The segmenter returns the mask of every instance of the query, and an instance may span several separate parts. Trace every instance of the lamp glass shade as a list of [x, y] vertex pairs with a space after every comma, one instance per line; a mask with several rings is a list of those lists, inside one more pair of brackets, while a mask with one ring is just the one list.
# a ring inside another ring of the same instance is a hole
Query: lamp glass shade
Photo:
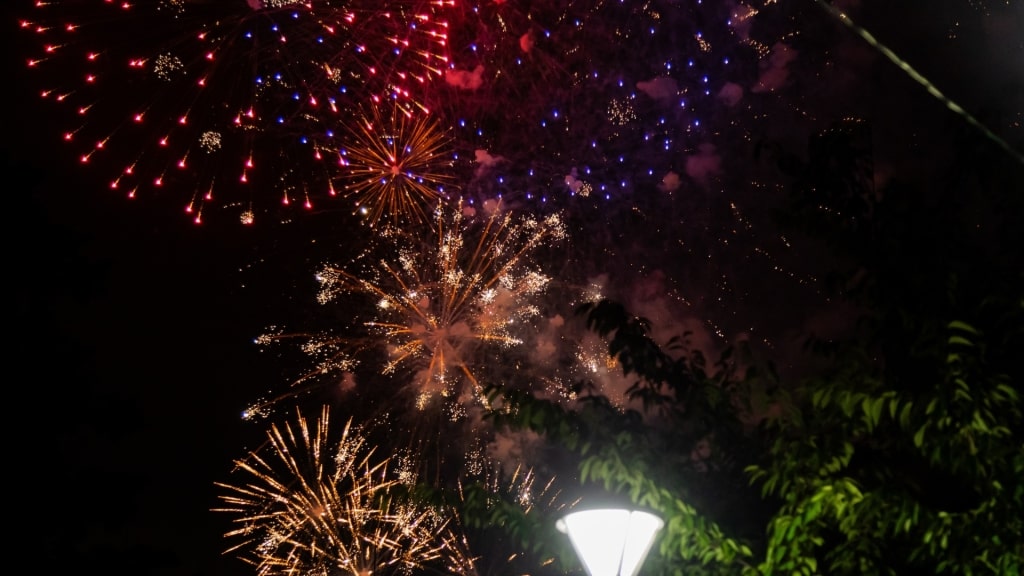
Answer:
[[595, 509], [577, 511], [567, 515], [558, 522], [557, 527], [568, 535], [573, 546], [590, 576], [635, 576], [663, 523], [657, 516], [643, 511], [633, 511], [622, 509]]

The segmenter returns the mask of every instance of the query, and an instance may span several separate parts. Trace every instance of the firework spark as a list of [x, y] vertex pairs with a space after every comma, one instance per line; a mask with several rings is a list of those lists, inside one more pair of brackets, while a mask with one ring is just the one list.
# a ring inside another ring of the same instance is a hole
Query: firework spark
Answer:
[[261, 576], [284, 574], [349, 574], [353, 576], [407, 574], [420, 569], [454, 574], [468, 564], [448, 527], [448, 521], [432, 509], [393, 499], [391, 489], [400, 481], [389, 478], [387, 459], [376, 461], [363, 433], [349, 421], [338, 439], [332, 440], [327, 407], [311, 425], [299, 411], [295, 422], [271, 427], [265, 447], [236, 462], [237, 470], [248, 477], [239, 484], [216, 484], [227, 491], [221, 498], [224, 506], [214, 511], [232, 513], [238, 526], [225, 536], [241, 540], [226, 551], [255, 566]]
[[345, 148], [339, 154], [340, 162], [345, 168], [341, 176], [345, 181], [345, 196], [354, 199], [357, 211], [366, 218], [369, 225], [376, 226], [383, 218], [386, 223], [398, 225], [429, 223], [431, 207], [446, 198], [444, 187], [452, 179], [444, 167], [451, 167], [450, 135], [442, 129], [435, 118], [416, 114], [399, 106], [388, 107], [388, 112], [382, 112], [381, 106], [369, 106], [358, 120], [351, 123]]
[[[460, 480], [453, 493], [448, 492], [454, 519], [466, 514], [473, 517], [500, 515], [502, 510], [519, 509], [521, 516], [515, 524], [554, 524], [550, 519], [575, 505], [579, 501], [565, 498], [557, 485], [557, 478], [553, 476], [545, 479], [533, 468], [520, 464], [513, 467], [511, 474], [499, 467], [490, 469], [484, 476]], [[455, 526], [463, 535], [460, 539], [467, 550], [486, 546], [487, 553], [476, 557], [472, 567], [474, 575], [497, 574], [518, 574], [522, 575], [560, 573], [550, 571], [555, 558], [525, 554], [520, 543], [514, 538], [503, 537], [495, 538], [493, 533], [503, 531], [503, 526], [474, 523], [475, 528]], [[472, 557], [467, 551], [463, 556]]]
[[423, 86], [440, 77], [447, 63], [447, 23], [442, 19], [452, 0], [237, 0], [232, 2], [59, 0], [35, 3], [34, 18], [22, 21], [22, 28], [36, 33], [41, 49], [29, 62], [48, 100], [60, 103], [70, 125], [63, 138], [78, 148], [80, 160], [113, 174], [109, 186], [132, 197], [170, 189], [186, 198], [185, 209], [201, 222], [204, 205], [236, 206], [243, 222], [252, 222], [254, 209], [264, 209], [263, 196], [311, 208], [316, 197], [330, 197], [334, 168], [325, 153], [338, 147], [333, 130], [347, 111], [366, 102], [392, 100], [420, 113], [427, 112], [419, 98]]

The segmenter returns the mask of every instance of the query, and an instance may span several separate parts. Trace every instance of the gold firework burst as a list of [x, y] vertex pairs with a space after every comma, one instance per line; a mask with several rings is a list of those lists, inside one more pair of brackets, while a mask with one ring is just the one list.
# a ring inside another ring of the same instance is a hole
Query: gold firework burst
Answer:
[[447, 521], [433, 509], [395, 500], [390, 492], [399, 480], [389, 479], [387, 459], [373, 461], [373, 452], [360, 430], [348, 421], [339, 439], [331, 440], [328, 409], [324, 406], [318, 419], [310, 425], [299, 411], [295, 422], [271, 427], [265, 447], [236, 462], [237, 471], [246, 475], [246, 480], [237, 484], [217, 483], [227, 492], [219, 497], [225, 505], [215, 511], [232, 513], [238, 526], [225, 536], [242, 539], [226, 551], [255, 566], [260, 576], [306, 574], [348, 574], [352, 576], [408, 574], [415, 570], [450, 572], [450, 567], [466, 565]]
[[497, 203], [486, 216], [476, 218], [460, 203], [436, 210], [432, 240], [425, 245], [418, 235], [410, 234], [406, 229], [391, 227], [382, 231], [382, 237], [396, 245], [397, 255], [357, 271], [328, 266], [317, 276], [321, 283], [320, 301], [326, 304], [342, 293], [369, 295], [376, 303], [374, 315], [366, 324], [372, 335], [386, 346], [390, 355], [380, 372], [390, 375], [402, 368], [412, 370], [420, 407], [437, 394], [453, 399], [455, 405], [471, 399], [482, 400], [480, 382], [474, 371], [495, 359], [492, 353], [522, 343], [516, 331], [541, 312], [532, 300], [548, 286], [549, 278], [529, 262], [537, 247], [565, 237], [564, 225], [558, 214], [540, 218], [529, 216], [517, 220]]
[[444, 186], [452, 181], [449, 171], [453, 160], [450, 135], [433, 117], [394, 104], [389, 106], [373, 106], [366, 108], [356, 121], [351, 124], [345, 137], [346, 147], [339, 151], [339, 163], [344, 167], [341, 178], [345, 196], [354, 200], [357, 212], [365, 217], [369, 225], [376, 226], [382, 221], [403, 225], [427, 223], [433, 206], [445, 199], [447, 191]]

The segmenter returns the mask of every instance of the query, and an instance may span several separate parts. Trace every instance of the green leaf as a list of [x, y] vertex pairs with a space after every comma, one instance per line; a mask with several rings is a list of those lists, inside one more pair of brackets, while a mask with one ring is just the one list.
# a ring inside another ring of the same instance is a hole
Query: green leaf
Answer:
[[959, 345], [967, 347], [973, 347], [974, 343], [961, 336], [955, 335], [951, 335], [948, 340], [948, 344], [953, 345]]
[[862, 410], [864, 414], [864, 420], [870, 430], [873, 426], [873, 420], [872, 416], [873, 412], [872, 401], [870, 397], [865, 397], [861, 403]]
[[885, 399], [883, 398], [877, 398], [872, 402], [870, 414], [871, 418], [871, 428], [875, 427], [879, 424], [884, 407]]
[[927, 427], [927, 425], [923, 426], [914, 434], [913, 441], [916, 447], [920, 449], [923, 445], [925, 431]]
[[952, 330], [957, 330], [969, 333], [974, 335], [978, 335], [979, 333], [973, 326], [962, 321], [954, 320], [949, 323], [947, 327]]
[[908, 401], [904, 405], [901, 411], [899, 419], [900, 425], [903, 429], [909, 428], [910, 424], [910, 418], [912, 410], [912, 403]]

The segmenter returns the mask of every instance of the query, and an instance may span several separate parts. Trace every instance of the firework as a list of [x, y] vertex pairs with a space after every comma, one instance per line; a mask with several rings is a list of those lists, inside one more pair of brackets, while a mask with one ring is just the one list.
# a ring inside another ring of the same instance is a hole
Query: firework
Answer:
[[[608, 199], [628, 192], [654, 175], [639, 172], [641, 162], [654, 171], [672, 162], [665, 148], [666, 142], [677, 138], [687, 119], [695, 116], [697, 94], [687, 93], [688, 107], [679, 106], [689, 88], [705, 89], [695, 71], [679, 61], [681, 53], [702, 60], [696, 38], [691, 44], [670, 46], [657, 37], [694, 28], [693, 10], [681, 5], [662, 10], [656, 3], [632, 3], [572, 0], [552, 3], [497, 3], [453, 15], [450, 38], [451, 65], [443, 83], [427, 96], [437, 100], [435, 107], [452, 116], [455, 133], [467, 158], [480, 149], [504, 161], [500, 164], [483, 164], [468, 189], [483, 195], [542, 200], [575, 196]], [[647, 99], [637, 84], [673, 74], [679, 93]], [[657, 70], [657, 63], [664, 63], [665, 70]]]
[[363, 358], [359, 366], [390, 377], [409, 392], [415, 406], [423, 409], [439, 396], [451, 421], [465, 417], [465, 406], [483, 401], [479, 372], [506, 367], [513, 350], [528, 336], [531, 321], [541, 314], [536, 301], [548, 286], [549, 278], [530, 259], [565, 236], [560, 215], [518, 217], [503, 210], [499, 201], [486, 213], [475, 214], [460, 201], [437, 209], [427, 240], [420, 231], [386, 225], [378, 234], [380, 245], [345, 267], [327, 265], [316, 275], [321, 285], [317, 298], [321, 304], [339, 303], [352, 323], [306, 334], [277, 329], [259, 339], [266, 344], [296, 339], [307, 349], [315, 364], [294, 390], [306, 390], [323, 374], [334, 384], [339, 373], [349, 372], [356, 357]]
[[338, 438], [332, 440], [327, 407], [322, 409], [319, 418], [310, 424], [298, 411], [295, 422], [271, 427], [265, 447], [236, 462], [237, 470], [247, 478], [239, 484], [217, 483], [227, 492], [220, 498], [225, 505], [215, 511], [233, 514], [238, 527], [228, 532], [226, 537], [241, 540], [226, 551], [254, 565], [260, 575], [293, 574], [410, 574], [414, 569], [456, 573], [468, 563], [455, 543], [447, 521], [433, 509], [394, 499], [390, 491], [400, 480], [390, 479], [387, 460], [373, 461], [373, 452], [362, 432], [349, 421]]
[[[544, 3], [498, 2], [454, 12], [450, 18], [450, 65], [444, 81], [428, 94], [435, 108], [450, 116], [460, 158], [471, 158], [478, 149], [501, 162], [480, 161], [476, 177], [461, 192], [531, 204], [557, 202], [559, 207], [631, 199], [651, 188], [672, 190], [707, 184], [703, 173], [687, 178], [704, 159], [701, 149], [709, 144], [721, 147], [724, 140], [745, 141], [768, 119], [760, 108], [762, 95], [777, 92], [787, 85], [789, 63], [797, 52], [789, 47], [796, 34], [782, 12], [774, 0], [723, 3], [705, 2], [618, 2], [599, 0], [568, 0]], [[760, 79], [748, 76], [753, 61], [762, 71]]]
[[327, 266], [319, 275], [321, 290], [317, 298], [326, 304], [344, 293], [365, 294], [376, 302], [374, 317], [366, 322], [366, 327], [387, 346], [390, 355], [381, 372], [388, 375], [404, 368], [414, 372], [413, 386], [425, 401], [434, 394], [461, 400], [466, 392], [478, 393], [482, 387], [473, 369], [488, 358], [486, 350], [506, 350], [522, 342], [514, 329], [540, 313], [530, 300], [545, 289], [550, 279], [529, 263], [529, 258], [543, 243], [561, 239], [565, 233], [558, 214], [544, 218], [526, 217], [519, 221], [498, 206], [479, 222], [468, 221], [461, 202], [454, 207], [437, 210], [433, 242], [424, 247], [418, 238], [409, 238], [401, 228], [389, 231], [398, 247], [395, 258], [357, 272]]
[[299, 349], [303, 357], [313, 361], [313, 367], [292, 380], [288, 390], [255, 400], [243, 411], [242, 416], [244, 420], [257, 420], [269, 417], [277, 405], [284, 400], [293, 400], [324, 387], [325, 381], [340, 387], [342, 391], [346, 391], [353, 386], [353, 372], [359, 364], [345, 344], [344, 340], [321, 333], [286, 333], [280, 328], [270, 327], [267, 332], [256, 338], [255, 342], [258, 346], [265, 347], [286, 341], [299, 342]]
[[[510, 475], [499, 467], [493, 468], [483, 476], [461, 480], [450, 496], [454, 519], [465, 515], [469, 518], [500, 518], [510, 514], [515, 517], [501, 522], [465, 522], [453, 528], [462, 532], [460, 540], [468, 550], [485, 546], [488, 553], [475, 558], [473, 568], [477, 575], [494, 574], [561, 574], [548, 548], [539, 554], [535, 548], [531, 554], [525, 553], [523, 544], [515, 535], [504, 532], [508, 525], [531, 526], [537, 529], [533, 537], [539, 537], [545, 526], [553, 526], [555, 517], [574, 506], [579, 501], [566, 498], [557, 486], [557, 478], [552, 476], [544, 480], [535, 469], [520, 464], [513, 467]], [[473, 524], [473, 529], [464, 524]]]
[[511, 474], [500, 464], [492, 462], [480, 474], [468, 474], [466, 480], [459, 481], [458, 496], [464, 503], [466, 486], [472, 483], [481, 487], [491, 495], [492, 502], [502, 501], [515, 504], [522, 509], [524, 514], [529, 514], [536, 508], [547, 512], [563, 510], [572, 506], [573, 502], [565, 499], [557, 485], [557, 478], [553, 476], [544, 478], [533, 468], [520, 463], [511, 467]]
[[340, 161], [345, 167], [343, 173], [345, 196], [353, 199], [357, 210], [371, 226], [376, 226], [383, 218], [385, 222], [398, 225], [411, 225], [429, 222], [433, 206], [445, 199], [445, 184], [451, 181], [450, 174], [444, 171], [452, 165], [449, 134], [441, 128], [436, 119], [394, 106], [385, 106], [388, 112], [382, 112], [382, 106], [369, 106], [361, 117], [352, 123], [345, 139], [346, 147], [339, 152]]
[[330, 196], [335, 163], [325, 160], [325, 151], [338, 148], [333, 131], [347, 110], [366, 102], [391, 100], [420, 113], [426, 113], [418, 95], [446, 66], [446, 26], [442, 14], [451, 0], [238, 0], [215, 2], [191, 0], [146, 0], [119, 2], [96, 0], [37, 2], [34, 18], [22, 22], [22, 28], [35, 32], [42, 49], [29, 61], [43, 87], [42, 96], [60, 104], [70, 126], [63, 137], [78, 148], [81, 162], [94, 164], [111, 175], [110, 187], [132, 197], [169, 190], [199, 222], [205, 205], [236, 206], [243, 222], [252, 222], [256, 211], [265, 209], [263, 197], [312, 208], [315, 199]]

